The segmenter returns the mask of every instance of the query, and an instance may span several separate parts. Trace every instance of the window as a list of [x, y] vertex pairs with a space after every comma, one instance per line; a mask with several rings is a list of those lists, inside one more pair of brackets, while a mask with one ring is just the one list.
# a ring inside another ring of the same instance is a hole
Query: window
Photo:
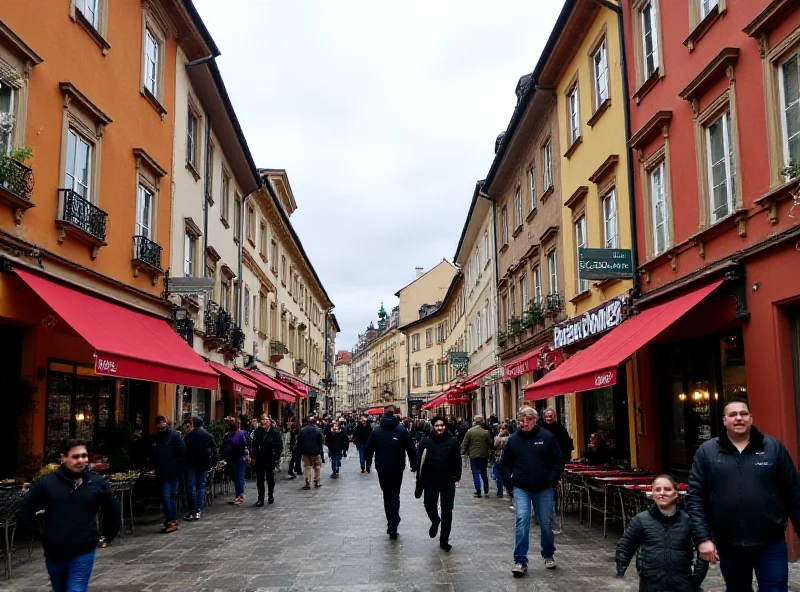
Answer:
[[287, 264], [285, 255], [281, 255], [281, 280], [284, 286], [288, 285], [287, 284], [287, 280], [286, 276], [287, 274], [287, 270], [286, 268]]
[[144, 87], [150, 92], [152, 96], [158, 98], [159, 86], [159, 53], [160, 49], [158, 39], [152, 30], [146, 26], [145, 31], [144, 58]]
[[75, 7], [95, 29], [99, 29], [97, 0], [75, 0]]
[[226, 222], [229, 219], [230, 203], [230, 176], [223, 169], [221, 189], [221, 219]]
[[195, 172], [197, 168], [199, 139], [199, 117], [190, 105], [188, 113], [187, 129], [186, 150], [186, 162]]
[[184, 277], [195, 277], [195, 266], [196, 246], [197, 242], [195, 237], [186, 231], [184, 245]]
[[241, 234], [242, 230], [241, 226], [242, 220], [242, 205], [240, 196], [236, 193], [234, 197], [234, 238], [237, 240], [241, 240]]
[[255, 243], [255, 212], [252, 206], [248, 206], [246, 216], [246, 227], [247, 237], [253, 245]]
[[433, 333], [432, 329], [427, 329], [425, 333], [425, 336], [426, 348], [431, 347], [433, 344]]
[[527, 308], [528, 304], [528, 291], [527, 278], [524, 274], [519, 281], [521, 298], [522, 308], [523, 312]]
[[447, 364], [442, 362], [437, 364], [438, 376], [438, 383], [443, 383], [447, 381]]
[[665, 179], [665, 162], [661, 162], [650, 174], [650, 193], [653, 239], [653, 254], [654, 256], [664, 252], [670, 245], [671, 240], [668, 221], [669, 214], [668, 210]]
[[577, 141], [580, 135], [579, 93], [577, 85], [568, 93], [568, 131], [570, 145]]
[[781, 65], [779, 81], [781, 100], [784, 165], [788, 165], [792, 161], [800, 161], [800, 53], [796, 53]]
[[593, 68], [595, 99], [595, 111], [609, 98], [608, 79], [608, 65], [606, 39], [604, 38], [592, 58]]
[[553, 186], [552, 155], [552, 141], [548, 140], [543, 148], [544, 174], [544, 190], [546, 191]]
[[465, 267], [464, 272], [465, 278], [465, 282], [466, 286], [470, 286], [470, 263], [468, 262]]
[[554, 295], [558, 293], [557, 257], [556, 249], [552, 249], [547, 255], [548, 271], [548, 294]]
[[479, 281], [481, 268], [480, 263], [480, 254], [477, 246], [475, 249], [474, 256], [475, 280], [476, 285]]
[[415, 352], [420, 350], [420, 333], [416, 333], [411, 336], [411, 339], [412, 351]]
[[0, 154], [4, 154], [11, 150], [13, 146], [13, 133], [15, 121], [15, 106], [14, 102], [15, 96], [14, 88], [0, 79], [0, 121], [4, 124], [0, 126]]
[[262, 222], [260, 225], [260, 230], [259, 251], [263, 259], [266, 260], [267, 252], [267, 228], [266, 224]]
[[489, 234], [487, 229], [484, 233], [483, 242], [484, 257], [485, 265], [488, 264], [491, 257], [490, 254], [490, 249]]
[[735, 193], [735, 166], [733, 144], [731, 133], [731, 120], [730, 111], [728, 111], [706, 128], [706, 137], [708, 161], [708, 172], [710, 189], [710, 196], [711, 222], [714, 223], [732, 213]]
[[152, 216], [153, 194], [149, 189], [139, 184], [137, 196], [136, 223], [135, 234], [152, 240]]
[[530, 203], [530, 211], [536, 210], [536, 172], [535, 165], [532, 165], [528, 173], [529, 181]]
[[509, 241], [509, 237], [508, 216], [507, 207], [504, 206], [501, 213], [503, 240], [504, 245], [507, 245]]
[[249, 305], [250, 299], [250, 292], [249, 287], [245, 286], [244, 309], [244, 325], [249, 325], [250, 309]]
[[421, 367], [417, 366], [412, 369], [412, 382], [413, 382], [412, 386], [416, 388], [421, 387]]
[[476, 313], [476, 320], [475, 324], [476, 330], [476, 347], [479, 347], [483, 342], [483, 323], [481, 310]]
[[602, 203], [604, 226], [604, 245], [606, 249], [612, 249], [619, 248], [619, 242], [616, 201], [615, 190], [612, 189], [603, 199]]
[[220, 305], [222, 309], [228, 312], [231, 312], [231, 294], [230, 283], [228, 279], [221, 279], [221, 300]]
[[523, 213], [521, 193], [520, 187], [517, 187], [515, 194], [514, 200], [515, 214], [515, 228], [519, 228], [523, 222]]
[[644, 74], [644, 80], [648, 79], [657, 71], [659, 64], [656, 11], [653, 0], [651, 0], [642, 5], [640, 11], [642, 34], [642, 43]]
[[492, 335], [494, 330], [493, 317], [493, 306], [490, 305], [490, 300], [486, 299], [484, 307], [484, 315], [487, 320], [487, 339]]
[[581, 248], [586, 248], [587, 244], [586, 229], [586, 220], [585, 216], [581, 216], [575, 223], [576, 262], [577, 293], [581, 293], [589, 289], [588, 281], [580, 279], [578, 263], [579, 259], [579, 253]]
[[539, 264], [533, 268], [532, 272], [533, 278], [534, 300], [537, 303], [541, 304], [542, 302], [541, 270]]
[[511, 285], [509, 292], [509, 297], [510, 313], [511, 317], [516, 317], [516, 290], [514, 285]]
[[70, 189], [87, 201], [92, 201], [90, 184], [91, 174], [92, 151], [93, 146], [87, 142], [84, 138], [76, 133], [73, 129], [69, 129], [67, 140], [67, 154], [65, 166], [65, 188]]
[[718, 3], [718, 0], [699, 0], [700, 4], [701, 18], [705, 18]]
[[431, 387], [434, 383], [433, 370], [433, 365], [432, 363], [428, 363], [427, 365], [426, 363], [426, 385]]

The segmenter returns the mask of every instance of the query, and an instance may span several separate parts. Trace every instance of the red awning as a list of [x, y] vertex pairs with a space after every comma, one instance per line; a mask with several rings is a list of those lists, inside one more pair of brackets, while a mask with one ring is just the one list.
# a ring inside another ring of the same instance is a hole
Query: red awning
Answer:
[[218, 376], [192, 348], [162, 319], [147, 315], [44, 278], [21, 269], [14, 269], [17, 275], [68, 325], [95, 349], [95, 373], [103, 375], [179, 385], [214, 390], [218, 385]]
[[287, 391], [297, 397], [302, 398], [307, 398], [308, 396], [307, 389], [303, 390], [300, 390], [292, 383], [280, 380], [277, 380], [284, 388]]
[[489, 368], [481, 371], [469, 376], [460, 383], [463, 384], [478, 383], [475, 387], [469, 390], [474, 390], [480, 387], [479, 381], [485, 376], [496, 369], [494, 365]]
[[617, 376], [617, 367], [639, 349], [656, 337], [715, 290], [723, 282], [721, 280], [696, 291], [646, 310], [621, 324], [590, 346], [574, 355], [538, 381], [524, 388], [524, 400], [534, 401], [557, 395], [606, 387], [616, 384]]
[[261, 372], [242, 368], [236, 370], [258, 385], [259, 389], [258, 395], [260, 400], [265, 401], [279, 401], [293, 404], [296, 400], [296, 396], [277, 380]]
[[382, 415], [384, 411], [384, 408], [380, 407], [375, 407], [377, 408], [372, 408], [368, 409], [361, 414], [370, 415]]
[[254, 400], [257, 393], [258, 385], [253, 382], [240, 373], [233, 370], [213, 361], [207, 362], [219, 375], [224, 388], [226, 388], [232, 392], [241, 395], [243, 399]]
[[538, 366], [538, 360], [544, 350], [549, 347], [547, 343], [522, 354], [513, 359], [504, 366], [504, 380], [516, 377], [537, 370]]
[[289, 385], [293, 391], [296, 391], [298, 395], [303, 398], [307, 398], [310, 385], [299, 379], [281, 372], [278, 373], [275, 379], [285, 385]]

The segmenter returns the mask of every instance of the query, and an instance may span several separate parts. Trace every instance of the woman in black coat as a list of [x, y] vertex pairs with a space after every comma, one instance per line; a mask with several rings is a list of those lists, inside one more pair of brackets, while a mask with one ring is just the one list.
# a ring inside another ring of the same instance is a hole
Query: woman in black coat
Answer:
[[[451, 530], [456, 483], [461, 479], [462, 467], [460, 449], [457, 438], [450, 435], [445, 419], [437, 415], [432, 421], [432, 430], [430, 435], [421, 439], [418, 454], [419, 473], [417, 477], [421, 482], [424, 493], [424, 507], [431, 521], [429, 536], [434, 539], [441, 525], [440, 548], [446, 551], [450, 551], [449, 537]], [[437, 502], [441, 503], [441, 518], [437, 510]]]

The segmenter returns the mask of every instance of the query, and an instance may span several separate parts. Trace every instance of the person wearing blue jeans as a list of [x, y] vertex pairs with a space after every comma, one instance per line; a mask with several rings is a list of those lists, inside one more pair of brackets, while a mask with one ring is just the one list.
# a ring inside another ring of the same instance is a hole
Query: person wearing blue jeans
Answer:
[[206, 470], [196, 470], [186, 469], [185, 474], [185, 483], [186, 497], [189, 513], [185, 520], [193, 520], [199, 518], [203, 508], [204, 498], [206, 486]]
[[247, 466], [247, 460], [245, 456], [235, 457], [233, 461], [232, 476], [236, 497], [233, 504], [238, 505], [242, 501], [236, 502], [239, 500], [243, 500], [245, 489], [245, 473]]
[[482, 487], [485, 493], [488, 494], [488, 458], [481, 457], [479, 458], [470, 458], [470, 466], [472, 474], [474, 487], [479, 498]]
[[330, 430], [325, 438], [325, 444], [327, 445], [331, 462], [331, 478], [338, 478], [342, 455], [346, 447], [348, 442], [346, 433], [340, 427], [339, 422], [332, 422]]
[[177, 531], [175, 498], [178, 488], [178, 484], [183, 473], [186, 455], [186, 447], [183, 440], [177, 432], [169, 428], [167, 419], [160, 415], [155, 420], [157, 431], [151, 438], [150, 445], [150, 462], [154, 469], [155, 475], [159, 485], [164, 513], [164, 524], [161, 530], [162, 533], [171, 533]]
[[230, 503], [234, 505], [240, 505], [244, 502], [245, 482], [245, 472], [249, 458], [247, 437], [245, 432], [241, 428], [241, 422], [239, 418], [231, 417], [226, 420], [228, 430], [223, 438], [222, 454], [227, 463], [234, 486], [236, 496]]
[[95, 550], [89, 552], [70, 559], [58, 560], [46, 559], [46, 566], [54, 592], [75, 592], [88, 590], [88, 584], [92, 573], [95, 556]]
[[218, 452], [214, 438], [204, 427], [203, 418], [197, 417], [193, 421], [193, 428], [185, 435], [184, 440], [187, 452], [184, 477], [188, 512], [184, 518], [185, 521], [199, 520], [203, 506], [206, 482], [206, 474], [216, 463]]
[[179, 480], [178, 478], [159, 479], [162, 507], [164, 514], [164, 523], [167, 526], [176, 522], [176, 495], [178, 490]]
[[514, 577], [522, 577], [527, 573], [530, 538], [531, 505], [535, 510], [540, 526], [540, 550], [546, 569], [555, 569], [555, 545], [552, 524], [554, 508], [554, 489], [564, 469], [564, 461], [557, 441], [552, 434], [536, 425], [538, 417], [536, 410], [530, 407], [523, 407], [518, 414], [518, 430], [510, 436], [504, 446], [500, 462], [501, 468], [507, 471], [513, 485], [513, 495], [516, 521], [515, 530], [514, 566], [511, 571]]
[[473, 419], [473, 426], [465, 433], [461, 446], [461, 453], [469, 457], [475, 492], [475, 497], [482, 497], [481, 490], [488, 496], [489, 488], [487, 469], [488, 461], [494, 449], [494, 441], [481, 415], [475, 415]]

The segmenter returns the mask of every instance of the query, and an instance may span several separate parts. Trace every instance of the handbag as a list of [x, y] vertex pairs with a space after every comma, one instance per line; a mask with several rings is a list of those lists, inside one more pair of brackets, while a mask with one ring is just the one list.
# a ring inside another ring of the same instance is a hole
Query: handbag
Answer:
[[421, 499], [423, 492], [423, 482], [421, 478], [421, 475], [426, 458], [427, 453], [427, 449], [423, 449], [421, 459], [416, 474], [416, 478], [414, 495], [416, 499]]

